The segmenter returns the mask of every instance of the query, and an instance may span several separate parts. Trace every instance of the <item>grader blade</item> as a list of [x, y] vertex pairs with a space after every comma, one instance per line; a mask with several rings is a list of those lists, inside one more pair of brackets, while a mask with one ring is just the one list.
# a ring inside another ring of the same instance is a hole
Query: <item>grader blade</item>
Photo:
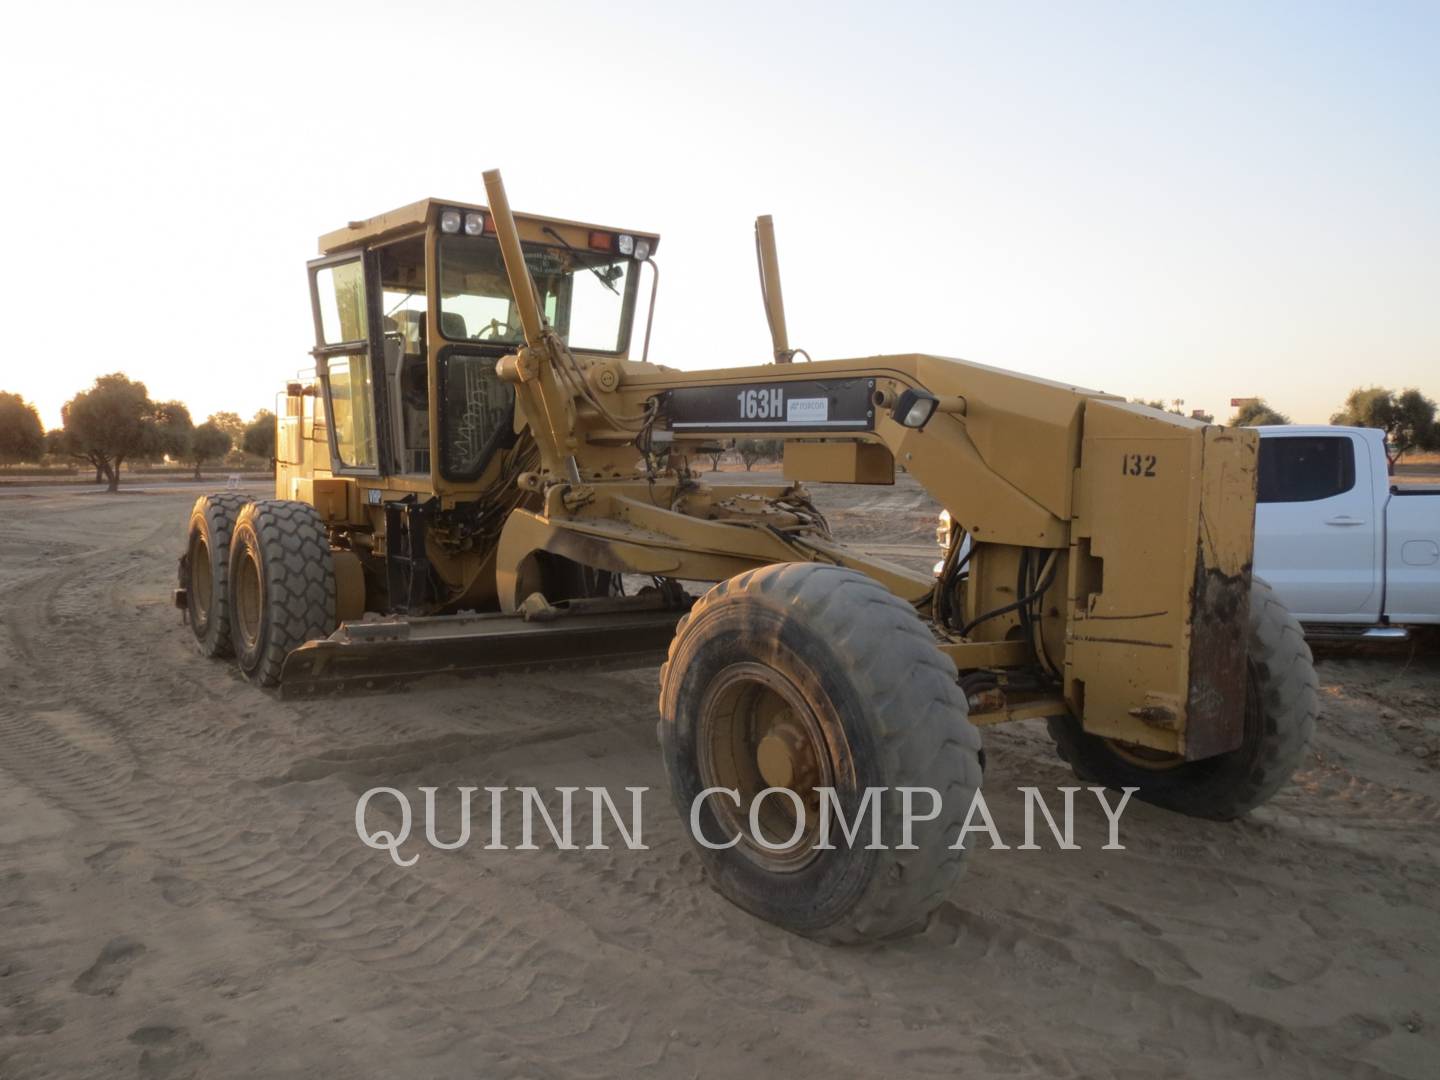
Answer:
[[407, 618], [342, 624], [329, 638], [308, 642], [286, 656], [280, 682], [282, 698], [298, 698], [380, 688], [435, 675], [460, 675], [553, 668], [627, 669], [662, 663], [682, 610], [590, 611], [560, 607], [546, 620], [506, 614], [475, 614]]

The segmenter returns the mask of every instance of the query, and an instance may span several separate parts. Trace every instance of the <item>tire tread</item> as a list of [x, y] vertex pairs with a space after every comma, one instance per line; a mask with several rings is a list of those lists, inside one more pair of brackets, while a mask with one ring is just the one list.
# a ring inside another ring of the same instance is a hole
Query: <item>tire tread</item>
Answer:
[[[327, 531], [316, 509], [308, 503], [286, 500], [262, 500], [245, 506], [236, 527], [253, 531], [264, 580], [263, 641], [255, 657], [241, 659], [242, 674], [265, 687], [278, 685], [286, 656], [305, 642], [330, 635], [336, 624], [334, 568]], [[231, 632], [237, 641], [242, 639], [237, 628]]]

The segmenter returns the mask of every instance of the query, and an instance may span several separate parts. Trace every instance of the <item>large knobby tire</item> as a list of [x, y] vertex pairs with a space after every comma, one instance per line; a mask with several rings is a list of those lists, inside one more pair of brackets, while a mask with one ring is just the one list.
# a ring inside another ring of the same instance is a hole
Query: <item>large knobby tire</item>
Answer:
[[[661, 674], [659, 737], [675, 805], [689, 828], [694, 800], [707, 788], [721, 786], [740, 792], [740, 808], [723, 795], [704, 799], [695, 824], [712, 844], [742, 837], [735, 846], [716, 851], [691, 839], [717, 890], [738, 906], [786, 929], [826, 941], [855, 942], [893, 937], [923, 929], [959, 876], [965, 851], [951, 849], [981, 781], [980, 735], [969, 719], [953, 663], [942, 654], [912, 607], [861, 573], [827, 565], [778, 564], [741, 575], [712, 588], [682, 621]], [[832, 786], [847, 822], [856, 823], [866, 789], [876, 788], [870, 813], [880, 813], [882, 849], [866, 850], [873, 837], [868, 815], [851, 845], [831, 821], [828, 850], [815, 850], [818, 829], [783, 853], [764, 852], [747, 824], [750, 798], [769, 785], [802, 794], [803, 816], [777, 794], [762, 800], [761, 831], [772, 845], [790, 839], [797, 819], [816, 823], [816, 788]], [[919, 821], [933, 806], [927, 794], [916, 794], [912, 850], [902, 850], [902, 786], [934, 789], [942, 798], [939, 816]]]
[[1319, 706], [1318, 685], [1311, 653], [1300, 626], [1266, 582], [1258, 578], [1253, 581], [1249, 613], [1248, 675], [1243, 741], [1236, 750], [1190, 763], [1155, 755], [1145, 755], [1082, 731], [1079, 722], [1070, 716], [1050, 719], [1047, 726], [1061, 758], [1068, 762], [1078, 777], [1113, 788], [1136, 787], [1138, 798], [1189, 816], [1221, 820], [1238, 818], [1271, 798], [1290, 778], [1302, 760], [1314, 729]]
[[328, 636], [336, 627], [336, 595], [333, 559], [325, 528], [314, 507], [301, 502], [270, 500], [247, 504], [237, 519], [231, 543], [229, 573], [231, 634], [240, 671], [249, 679], [267, 687], [278, 684], [286, 655], [304, 642]]
[[230, 543], [237, 516], [248, 501], [244, 495], [223, 493], [200, 496], [195, 502], [188, 521], [185, 555], [182, 562], [181, 587], [185, 589], [188, 621], [201, 653], [208, 657], [219, 658], [233, 655], [230, 631], [228, 576]]

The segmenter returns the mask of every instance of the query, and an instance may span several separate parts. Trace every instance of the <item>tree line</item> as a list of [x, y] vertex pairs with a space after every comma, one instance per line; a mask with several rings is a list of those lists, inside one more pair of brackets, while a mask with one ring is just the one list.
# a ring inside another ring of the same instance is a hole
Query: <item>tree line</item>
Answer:
[[784, 441], [780, 439], [736, 439], [714, 443], [703, 449], [702, 454], [710, 459], [713, 471], [719, 471], [724, 458], [733, 451], [739, 457], [747, 472], [751, 471], [756, 464], [762, 462], [780, 462], [783, 456]]
[[[1333, 425], [1373, 428], [1385, 432], [1388, 456], [1392, 465], [1408, 452], [1440, 450], [1440, 425], [1437, 421], [1437, 403], [1416, 389], [1394, 390], [1373, 386], [1353, 389], [1348, 395], [1341, 409], [1331, 415], [1329, 423]], [[1252, 398], [1237, 407], [1236, 413], [1225, 423], [1230, 427], [1288, 425], [1293, 422], [1288, 415], [1270, 406], [1264, 398]], [[1133, 398], [1133, 403], [1182, 415], [1180, 398], [1170, 402]], [[1206, 422], [1213, 422], [1213, 416], [1196, 416]]]
[[145, 385], [117, 372], [97, 378], [92, 386], [76, 394], [62, 406], [62, 427], [46, 432], [33, 405], [14, 393], [0, 392], [0, 464], [38, 463], [52, 457], [83, 462], [95, 469], [95, 483], [105, 482], [109, 491], [118, 490], [123, 464], [167, 460], [193, 465], [195, 479], [200, 479], [202, 465], [221, 460], [235, 448], [251, 456], [274, 461], [275, 417], [269, 410], [260, 410], [248, 423], [234, 412], [216, 412], [196, 425], [186, 405], [177, 401], [153, 402]]
[[[1356, 388], [1349, 393], [1341, 409], [1331, 415], [1329, 422], [1333, 425], [1373, 428], [1385, 432], [1387, 455], [1392, 466], [1404, 455], [1411, 452], [1440, 450], [1440, 425], [1436, 421], [1437, 403], [1414, 388], [1395, 390], [1373, 386]], [[1228, 423], [1233, 426], [1287, 425], [1292, 422], [1289, 416], [1273, 408], [1261, 397], [1242, 404]]]

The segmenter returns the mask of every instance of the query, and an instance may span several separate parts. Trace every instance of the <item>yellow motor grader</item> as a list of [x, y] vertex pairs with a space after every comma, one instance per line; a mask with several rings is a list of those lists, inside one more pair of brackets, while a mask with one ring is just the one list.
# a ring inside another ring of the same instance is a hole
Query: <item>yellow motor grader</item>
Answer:
[[[788, 342], [772, 223], [757, 220], [756, 247], [774, 362], [691, 373], [648, 362], [658, 235], [511, 211], [499, 173], [486, 172], [487, 205], [427, 199], [324, 235], [308, 269], [315, 328], [314, 375], [289, 384], [278, 420], [276, 498], [206, 495], [193, 508], [177, 597], [204, 655], [235, 658], [245, 677], [290, 696], [427, 674], [660, 661], [659, 736], [676, 807], [695, 824], [697, 849], [719, 891], [747, 910], [795, 931], [836, 942], [888, 937], [921, 928], [955, 882], [963, 852], [952, 844], [982, 777], [981, 725], [1044, 717], [1059, 753], [1080, 776], [1196, 817], [1234, 818], [1274, 795], [1299, 762], [1318, 711], [1313, 662], [1298, 625], [1251, 569], [1257, 439], [1088, 390], [935, 355], [907, 354], [800, 362]], [[804, 483], [891, 484], [901, 466], [944, 507], [936, 572], [919, 574], [838, 543]], [[713, 483], [691, 467], [708, 447], [746, 437], [784, 440], [784, 484]], [[941, 812], [914, 820], [902, 844], [902, 787], [941, 792]], [[836, 826], [877, 811], [880, 832], [833, 844]]]

